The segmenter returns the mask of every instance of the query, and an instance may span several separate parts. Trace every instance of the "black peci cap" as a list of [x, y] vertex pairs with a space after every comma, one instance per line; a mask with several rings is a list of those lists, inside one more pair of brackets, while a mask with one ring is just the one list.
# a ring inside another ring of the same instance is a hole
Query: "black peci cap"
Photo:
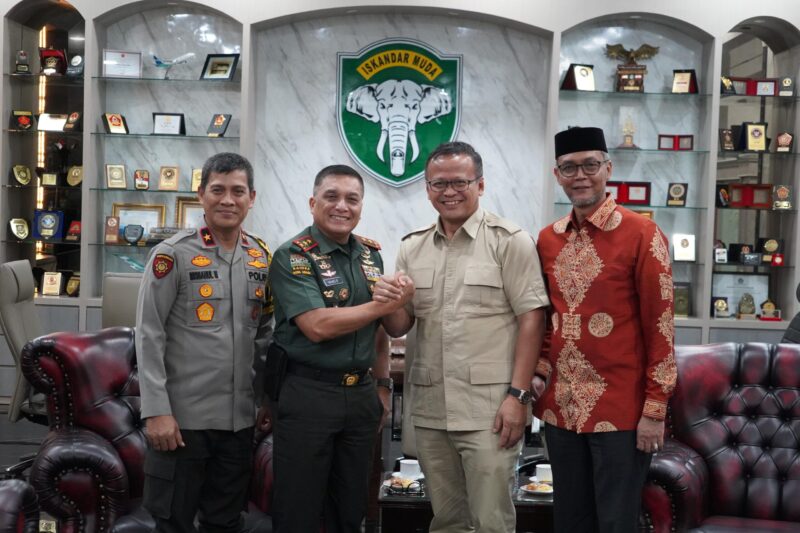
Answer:
[[556, 159], [564, 155], [576, 152], [599, 150], [599, 151], [608, 152], [605, 140], [603, 130], [595, 127], [574, 127], [560, 132], [555, 135], [555, 153]]

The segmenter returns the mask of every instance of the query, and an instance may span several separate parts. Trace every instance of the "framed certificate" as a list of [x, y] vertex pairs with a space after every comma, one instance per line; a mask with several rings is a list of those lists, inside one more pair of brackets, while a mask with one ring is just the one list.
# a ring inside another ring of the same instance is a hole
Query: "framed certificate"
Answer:
[[153, 134], [158, 135], [185, 135], [184, 113], [159, 113], [153, 112]]
[[164, 226], [166, 214], [166, 206], [159, 204], [142, 204], [120, 203], [114, 203], [112, 207], [112, 216], [119, 218], [119, 228], [123, 229], [129, 224], [142, 226], [145, 229], [143, 233], [146, 238], [152, 228]]
[[698, 92], [698, 85], [695, 70], [691, 69], [686, 70], [673, 70], [673, 80], [672, 93], [679, 94], [694, 94]]
[[68, 115], [64, 114], [59, 114], [43, 113], [39, 115], [38, 121], [38, 131], [49, 131], [58, 132], [63, 131], [68, 119]]
[[103, 66], [102, 73], [103, 77], [134, 78], [142, 78], [142, 52], [109, 50], [103, 49]]
[[627, 182], [627, 204], [644, 205], [650, 205], [650, 198], [651, 184], [648, 182]]
[[106, 171], [107, 189], [127, 189], [127, 184], [125, 166], [116, 164], [106, 164]]
[[234, 76], [238, 62], [239, 54], [208, 54], [200, 78], [202, 80], [232, 80]]
[[200, 201], [195, 197], [178, 197], [176, 201], [176, 214], [175, 225], [181, 228], [194, 228], [198, 229], [205, 226], [204, 215], [204, 210]]
[[159, 190], [177, 191], [179, 182], [179, 168], [176, 166], [163, 166], [160, 168], [159, 181]]
[[767, 127], [767, 123], [745, 123], [746, 139], [746, 150], [751, 151], [766, 151], [767, 147], [766, 131]]
[[694, 262], [696, 260], [695, 253], [695, 235], [689, 234], [672, 234], [673, 254], [674, 261]]
[[777, 92], [777, 80], [773, 79], [767, 79], [763, 80], [756, 80], [756, 96], [776, 96]]

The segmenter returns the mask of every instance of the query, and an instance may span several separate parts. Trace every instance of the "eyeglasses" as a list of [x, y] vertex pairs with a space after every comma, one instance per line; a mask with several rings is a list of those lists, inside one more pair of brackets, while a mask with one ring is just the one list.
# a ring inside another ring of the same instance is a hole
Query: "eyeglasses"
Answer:
[[443, 180], [425, 181], [428, 188], [435, 192], [444, 192], [449, 187], [458, 192], [462, 192], [468, 189], [471, 184], [481, 179], [483, 177], [478, 177], [471, 180], [462, 179], [450, 180]]
[[610, 161], [607, 159], [601, 161], [591, 160], [581, 164], [567, 163], [557, 166], [560, 173], [563, 177], [571, 178], [576, 176], [579, 168], [582, 168], [585, 175], [590, 176], [597, 174], [604, 163]]

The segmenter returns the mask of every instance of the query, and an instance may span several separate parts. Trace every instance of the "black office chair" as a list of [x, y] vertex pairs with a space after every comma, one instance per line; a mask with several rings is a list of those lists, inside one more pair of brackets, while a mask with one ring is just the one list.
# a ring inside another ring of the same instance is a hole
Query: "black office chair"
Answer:
[[[800, 344], [800, 311], [791, 321], [780, 343], [789, 343]], [[796, 291], [797, 300], [800, 301], [800, 283]]]

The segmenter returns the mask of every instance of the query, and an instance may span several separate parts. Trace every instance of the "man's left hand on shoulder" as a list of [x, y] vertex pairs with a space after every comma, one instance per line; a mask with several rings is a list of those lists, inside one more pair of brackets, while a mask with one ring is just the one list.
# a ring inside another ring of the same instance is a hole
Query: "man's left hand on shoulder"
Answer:
[[525, 428], [529, 406], [520, 402], [519, 400], [511, 396], [507, 396], [504, 400], [497, 412], [493, 427], [493, 431], [500, 434], [499, 448], [510, 448], [516, 445], [518, 441], [522, 438]]
[[646, 453], [654, 453], [663, 449], [664, 443], [664, 434], [665, 424], [663, 420], [656, 420], [642, 415], [637, 426], [636, 441], [637, 445], [637, 449]]

